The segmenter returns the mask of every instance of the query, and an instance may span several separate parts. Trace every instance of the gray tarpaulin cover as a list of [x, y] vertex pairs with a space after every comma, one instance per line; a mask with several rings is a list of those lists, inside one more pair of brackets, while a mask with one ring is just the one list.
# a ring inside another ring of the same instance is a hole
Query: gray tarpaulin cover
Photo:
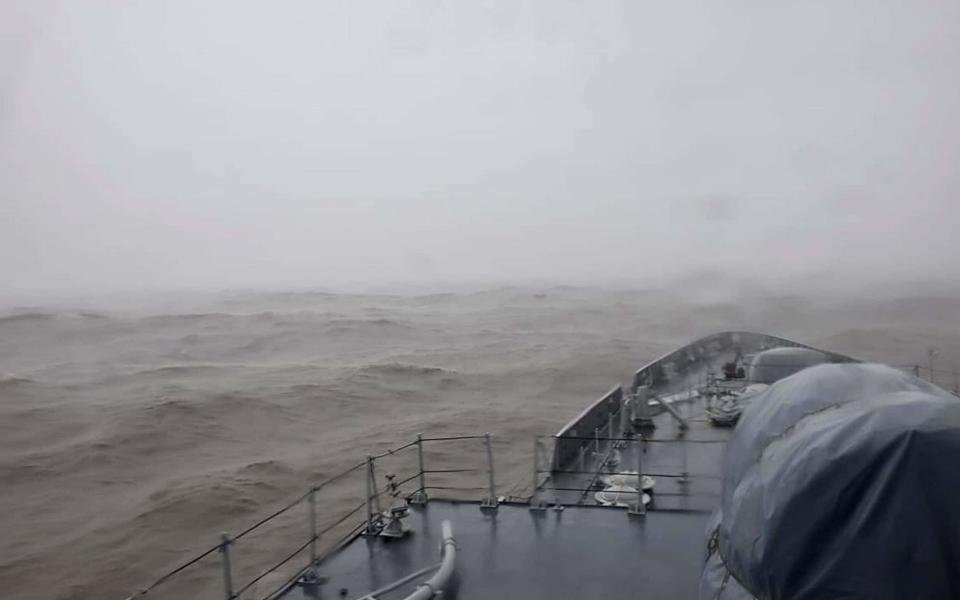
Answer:
[[750, 363], [748, 378], [751, 382], [771, 384], [805, 368], [822, 363], [828, 362], [828, 357], [822, 352], [807, 348], [782, 347], [764, 351], [756, 355]]
[[759, 395], [745, 411], [725, 451], [721, 505], [711, 522], [700, 594], [702, 599], [943, 598], [960, 598], [960, 399], [919, 379], [878, 364], [816, 365], [778, 382]]

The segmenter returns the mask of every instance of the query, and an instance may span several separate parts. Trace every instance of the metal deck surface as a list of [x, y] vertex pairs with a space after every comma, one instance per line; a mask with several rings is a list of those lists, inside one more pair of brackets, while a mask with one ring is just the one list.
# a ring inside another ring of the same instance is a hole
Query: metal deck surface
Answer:
[[[297, 585], [280, 598], [287, 600], [348, 598], [355, 599], [439, 560], [440, 522], [451, 519], [457, 544], [457, 590], [455, 597], [461, 600], [582, 598], [586, 599], [695, 598], [704, 555], [704, 534], [708, 513], [651, 512], [645, 517], [630, 517], [625, 509], [596, 507], [568, 507], [561, 511], [531, 512], [526, 505], [502, 504], [494, 511], [482, 511], [477, 504], [431, 500], [427, 506], [413, 508], [407, 520], [413, 532], [402, 540], [359, 537], [322, 563], [319, 572], [329, 580], [321, 586], [309, 587]], [[390, 593], [383, 598], [402, 598], [416, 587], [412, 583]]]
[[[589, 453], [584, 472], [554, 473], [540, 491], [545, 499], [569, 504], [562, 510], [530, 511], [527, 504], [501, 504], [496, 511], [481, 510], [478, 504], [431, 499], [426, 507], [413, 506], [405, 523], [412, 532], [403, 540], [358, 537], [320, 563], [320, 574], [329, 579], [323, 585], [310, 587], [298, 584], [279, 597], [285, 600], [357, 598], [439, 561], [440, 523], [451, 519], [457, 544], [457, 599], [523, 598], [528, 599], [578, 598], [633, 599], [640, 597], [665, 598], [695, 598], [705, 551], [705, 531], [709, 513], [718, 503], [720, 456], [730, 430], [710, 427], [703, 419], [703, 400], [677, 403], [678, 410], [689, 419], [690, 429], [682, 433], [671, 415], [663, 413], [653, 418], [657, 426], [649, 435], [665, 442], [631, 443], [612, 451], [620, 457], [615, 471], [635, 469], [636, 451], [643, 451], [643, 471], [657, 476], [654, 502], [646, 516], [630, 516], [625, 508], [598, 506], [593, 494], [554, 488], [585, 488], [609, 452], [609, 443], [600, 442], [599, 452]], [[403, 598], [430, 575], [426, 575], [380, 598]], [[690, 484], [679, 484], [675, 476], [686, 470], [690, 475]]]

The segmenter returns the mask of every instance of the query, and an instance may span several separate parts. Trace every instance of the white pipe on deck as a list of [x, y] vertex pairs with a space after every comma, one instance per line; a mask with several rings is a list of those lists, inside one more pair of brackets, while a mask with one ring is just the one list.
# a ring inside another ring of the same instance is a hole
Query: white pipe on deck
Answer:
[[452, 525], [449, 520], [443, 520], [442, 525], [442, 562], [436, 573], [424, 583], [420, 584], [414, 592], [405, 598], [405, 600], [429, 600], [438, 592], [443, 591], [448, 584], [454, 572], [456, 553], [456, 544], [453, 536]]

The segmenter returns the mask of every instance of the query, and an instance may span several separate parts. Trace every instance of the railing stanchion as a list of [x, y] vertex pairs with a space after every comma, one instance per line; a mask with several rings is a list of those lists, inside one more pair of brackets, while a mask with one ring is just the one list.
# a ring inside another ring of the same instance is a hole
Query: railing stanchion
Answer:
[[[379, 519], [380, 509], [375, 477], [374, 460], [372, 456], [367, 456], [367, 481], [366, 485], [367, 493], [367, 500], [366, 504], [367, 512], [367, 527], [365, 531], [365, 535], [377, 535], [378, 532], [376, 528], [375, 513]], [[373, 508], [376, 504], [376, 510]]]
[[423, 452], [423, 435], [418, 432], [416, 442], [418, 458], [419, 478], [419, 489], [410, 496], [410, 504], [426, 504], [428, 500], [425, 479], [425, 470]]
[[497, 509], [498, 503], [495, 491], [495, 475], [493, 458], [491, 441], [491, 437], [489, 433], [485, 433], [484, 436], [487, 457], [489, 482], [488, 483], [488, 496], [481, 500], [481, 508], [492, 509]]
[[685, 488], [691, 481], [689, 477], [688, 466], [688, 444], [682, 441], [683, 435], [680, 436], [680, 442], [682, 447], [682, 451], [681, 455], [682, 459], [682, 466], [681, 475], [677, 480], [679, 485]]
[[532, 472], [533, 476], [532, 486], [532, 494], [530, 500], [530, 510], [546, 510], [546, 503], [541, 500], [539, 496], [538, 482], [540, 470], [539, 469], [539, 436], [534, 436], [533, 461], [533, 468]]
[[318, 557], [317, 552], [317, 525], [316, 502], [316, 488], [312, 487], [308, 496], [309, 523], [310, 531], [310, 559], [311, 565], [315, 565]]
[[632, 515], [645, 516], [646, 512], [646, 507], [643, 498], [644, 494], [643, 489], [643, 463], [642, 459], [643, 449], [642, 443], [643, 437], [638, 435], [635, 443], [637, 478], [637, 494], [636, 503], [631, 505], [628, 509], [628, 514]]
[[227, 533], [222, 533], [221, 536], [220, 552], [222, 557], [222, 564], [224, 587], [224, 596], [226, 600], [233, 600], [234, 596], [232, 579], [230, 555], [230, 546], [232, 542]]
[[617, 437], [614, 431], [614, 413], [610, 412], [608, 416], [608, 428], [609, 446], [612, 450], [615, 444], [615, 440]]

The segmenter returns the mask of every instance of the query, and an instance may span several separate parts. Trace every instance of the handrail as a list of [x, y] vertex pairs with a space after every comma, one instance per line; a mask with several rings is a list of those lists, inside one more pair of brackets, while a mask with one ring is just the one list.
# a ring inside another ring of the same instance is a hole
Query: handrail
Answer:
[[[310, 505], [311, 527], [315, 527], [314, 497], [317, 491], [369, 465], [369, 461], [364, 461], [348, 468], [311, 487], [308, 491], [244, 529], [235, 536], [224, 535], [221, 542], [179, 565], [156, 579], [149, 585], [130, 594], [125, 600], [131, 600], [146, 596], [154, 589], [188, 568], [218, 552], [224, 555], [224, 563], [228, 565], [229, 555], [234, 544], [261, 527], [306, 501]], [[253, 579], [241, 585], [235, 593], [228, 587], [227, 592], [232, 600], [259, 582], [268, 574], [274, 572], [313, 545], [318, 539], [344, 523], [374, 499], [390, 492], [387, 488], [371, 491], [362, 502], [318, 531], [312, 531], [308, 539], [279, 562], [256, 575]], [[462, 436], [441, 436], [433, 438], [418, 436], [417, 440], [371, 456], [370, 461], [390, 456], [424, 442], [434, 442], [458, 440], [486, 440], [489, 435], [466, 435]], [[443, 538], [444, 562], [440, 563], [438, 574], [420, 586], [442, 585], [450, 575], [443, 566], [454, 558], [453, 540], [448, 524], [444, 521]], [[463, 473], [480, 471], [482, 469], [441, 469], [429, 470], [424, 468], [421, 453], [420, 464], [416, 473], [397, 482], [397, 486], [407, 483], [430, 473]], [[310, 563], [295, 574], [293, 578], [266, 597], [274, 597], [300, 577], [317, 563], [315, 550], [311, 549]], [[427, 486], [417, 492], [423, 492], [427, 489], [462, 489], [448, 486]], [[359, 526], [350, 533], [347, 540], [362, 531], [364, 526]], [[229, 567], [225, 565], [225, 577], [230, 578]], [[410, 576], [417, 576], [429, 571], [428, 569]], [[474, 488], [480, 490], [489, 488]]]
[[442, 529], [442, 547], [443, 557], [440, 567], [432, 577], [418, 587], [414, 592], [405, 598], [405, 600], [428, 600], [434, 597], [436, 592], [444, 590], [448, 584], [454, 571], [456, 554], [456, 544], [453, 536], [452, 523], [448, 520], [444, 520], [441, 525]]

